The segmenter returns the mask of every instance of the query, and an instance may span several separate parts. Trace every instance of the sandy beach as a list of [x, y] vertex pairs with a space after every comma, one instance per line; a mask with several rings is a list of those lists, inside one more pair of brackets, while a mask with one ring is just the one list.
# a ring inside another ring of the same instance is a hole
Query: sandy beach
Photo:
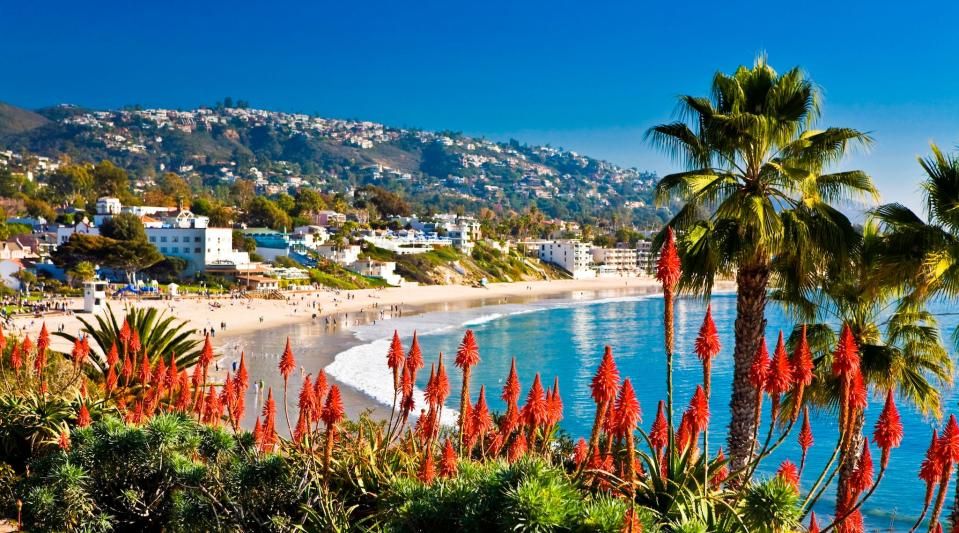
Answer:
[[[587, 280], [558, 280], [491, 284], [485, 288], [456, 285], [413, 286], [349, 291], [327, 290], [285, 293], [287, 300], [232, 298], [228, 296], [198, 297], [185, 297], [169, 300], [110, 299], [109, 303], [117, 314], [126, 306], [156, 307], [189, 322], [198, 330], [215, 328], [217, 337], [231, 337], [317, 319], [335, 318], [337, 325], [349, 324], [351, 320], [365, 320], [358, 315], [390, 313], [390, 306], [398, 306], [398, 312], [405, 313], [424, 305], [471, 301], [490, 301], [514, 297], [535, 297], [579, 291], [597, 291], [634, 288], [640, 290], [653, 290], [659, 285], [652, 277], [618, 277]], [[44, 321], [51, 332], [63, 326], [64, 331], [75, 333], [82, 327], [78, 317], [93, 318], [91, 314], [82, 313], [82, 299], [76, 298], [68, 300], [75, 314], [48, 315], [41, 318], [19, 317], [13, 320], [16, 329], [35, 335]], [[52, 348], [56, 350], [67, 350], [71, 348], [62, 339], [54, 337]], [[221, 324], [227, 327], [221, 331]]]

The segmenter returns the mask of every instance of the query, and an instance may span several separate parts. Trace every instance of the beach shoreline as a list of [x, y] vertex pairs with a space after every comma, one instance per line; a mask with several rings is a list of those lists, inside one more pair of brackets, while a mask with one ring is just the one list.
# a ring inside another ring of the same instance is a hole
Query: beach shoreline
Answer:
[[[326, 290], [290, 293], [286, 300], [251, 299], [222, 297], [163, 300], [110, 300], [114, 313], [119, 314], [125, 306], [157, 307], [186, 321], [202, 335], [204, 331], [213, 331], [212, 341], [217, 354], [217, 365], [210, 378], [220, 382], [245, 351], [251, 379], [263, 384], [250, 392], [251, 405], [260, 405], [265, 389], [283, 387], [276, 366], [285, 335], [290, 338], [300, 366], [299, 379], [308, 374], [316, 375], [321, 369], [332, 364], [338, 354], [367, 342], [355, 337], [354, 328], [384, 320], [512, 303], [525, 303], [550, 299], [587, 301], [629, 296], [661, 293], [659, 283], [652, 276], [568, 280], [496, 283], [483, 288], [455, 285], [414, 286], [348, 291]], [[43, 321], [52, 332], [61, 329], [74, 334], [83, 326], [78, 317], [93, 319], [91, 314], [78, 313], [37, 318], [21, 317], [14, 319], [15, 326], [32, 335], [38, 332]], [[354, 417], [365, 411], [372, 411], [375, 416], [388, 416], [388, 406], [350, 385], [331, 377], [330, 382], [341, 385], [347, 413]], [[62, 338], [53, 335], [51, 349], [68, 352], [72, 347]], [[80, 298], [69, 301], [74, 310], [83, 307]], [[247, 412], [249, 426], [253, 425], [256, 409]]]

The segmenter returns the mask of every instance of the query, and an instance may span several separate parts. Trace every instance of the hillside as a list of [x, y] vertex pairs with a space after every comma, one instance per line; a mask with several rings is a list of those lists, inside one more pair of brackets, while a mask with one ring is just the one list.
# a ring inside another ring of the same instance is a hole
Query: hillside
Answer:
[[15, 135], [30, 131], [45, 125], [50, 122], [47, 118], [40, 114], [0, 102], [0, 136]]
[[454, 132], [433, 132], [392, 127], [372, 122], [323, 118], [316, 116], [220, 106], [186, 111], [159, 109], [92, 110], [63, 105], [31, 112], [8, 106], [0, 116], [0, 147], [51, 157], [66, 155], [77, 161], [111, 160], [128, 169], [137, 180], [148, 182], [164, 171], [174, 171], [212, 189], [242, 179], [254, 180], [260, 192], [275, 193], [307, 185], [327, 191], [348, 193], [370, 183], [405, 195], [414, 206], [438, 211], [460, 209], [474, 213], [485, 206], [499, 212], [520, 211], [535, 205], [548, 216], [590, 222], [616, 216], [639, 224], [659, 222], [664, 214], [649, 207], [656, 176], [559, 148], [527, 145], [513, 139], [506, 143], [468, 137]]

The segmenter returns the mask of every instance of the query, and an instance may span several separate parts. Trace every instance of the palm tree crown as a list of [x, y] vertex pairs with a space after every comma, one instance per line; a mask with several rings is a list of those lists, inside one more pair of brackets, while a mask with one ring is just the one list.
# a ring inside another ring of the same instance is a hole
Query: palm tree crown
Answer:
[[764, 333], [766, 296], [773, 258], [792, 256], [791, 265], [803, 272], [820, 268], [824, 255], [846, 256], [856, 239], [852, 225], [833, 203], [878, 197], [869, 175], [861, 171], [823, 173], [826, 168], [840, 161], [851, 144], [869, 145], [869, 136], [851, 128], [811, 129], [820, 115], [820, 91], [797, 67], [780, 76], [761, 56], [752, 68], [740, 67], [731, 75], [716, 73], [710, 97], [680, 96], [678, 121], [653, 127], [647, 133], [647, 138], [683, 164], [687, 170], [663, 177], [657, 186], [657, 203], [678, 200], [682, 206], [668, 224], [678, 231], [684, 278], [680, 288], [708, 295], [717, 275], [735, 275], [738, 287], [734, 378], [729, 437], [731, 468], [738, 469], [747, 461], [753, 447], [755, 429], [752, 414], [757, 395], [748, 378], [749, 365]]

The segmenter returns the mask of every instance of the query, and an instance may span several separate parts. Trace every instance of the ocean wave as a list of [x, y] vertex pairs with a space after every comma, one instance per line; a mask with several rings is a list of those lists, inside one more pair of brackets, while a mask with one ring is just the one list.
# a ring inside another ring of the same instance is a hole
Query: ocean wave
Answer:
[[[326, 367], [326, 373], [341, 382], [355, 388], [383, 405], [392, 406], [393, 400], [393, 379], [391, 370], [386, 366], [386, 355], [389, 349], [389, 339], [381, 339], [365, 344], [355, 346], [337, 354], [333, 362]], [[443, 408], [441, 424], [450, 426], [455, 425], [458, 419], [458, 413], [455, 409]], [[414, 415], [418, 414], [420, 409], [426, 406], [425, 394], [417, 387], [414, 391]]]

